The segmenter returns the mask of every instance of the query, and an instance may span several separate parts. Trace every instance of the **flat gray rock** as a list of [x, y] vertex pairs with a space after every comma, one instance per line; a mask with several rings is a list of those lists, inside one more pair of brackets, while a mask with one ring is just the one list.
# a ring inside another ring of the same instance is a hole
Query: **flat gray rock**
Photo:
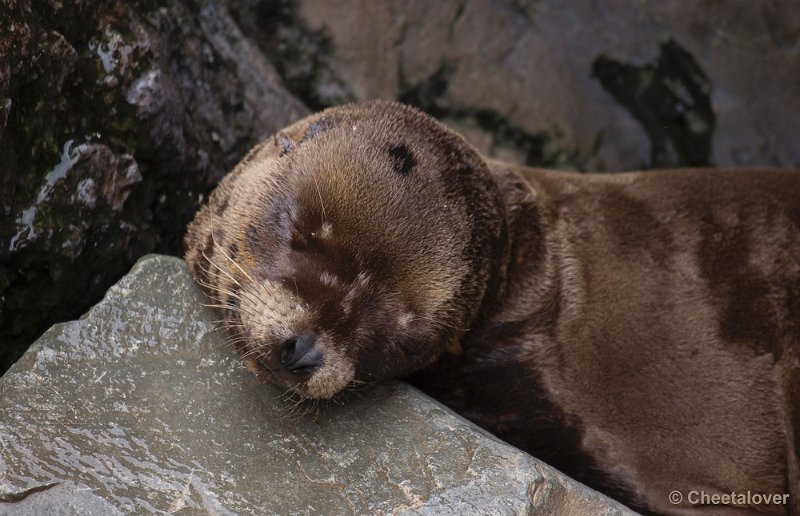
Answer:
[[153, 255], [143, 258], [83, 319], [53, 326], [0, 381], [0, 514], [239, 513], [361, 513], [512, 514], [516, 513], [621, 514], [628, 510], [481, 430], [405, 383], [384, 385], [353, 393], [338, 403], [325, 403], [310, 410], [285, 401], [278, 390], [258, 384], [214, 329], [215, 312], [200, 305], [205, 300], [180, 259]]

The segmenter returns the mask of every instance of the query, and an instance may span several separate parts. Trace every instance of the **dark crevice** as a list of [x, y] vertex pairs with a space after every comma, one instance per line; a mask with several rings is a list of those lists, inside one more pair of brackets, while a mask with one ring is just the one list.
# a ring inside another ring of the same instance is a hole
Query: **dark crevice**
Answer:
[[14, 503], [22, 501], [31, 495], [40, 492], [45, 491], [60, 484], [60, 482], [54, 482], [56, 481], [47, 483], [30, 487], [19, 491], [11, 492], [0, 494], [0, 502], [7, 503]]
[[711, 164], [712, 139], [716, 121], [710, 98], [711, 87], [709, 79], [690, 54], [672, 39], [661, 45], [659, 56], [654, 63], [639, 66], [623, 63], [604, 56], [597, 57], [592, 66], [592, 76], [598, 79], [603, 88], [642, 125], [651, 142], [651, 162], [648, 167], [662, 168], [680, 166], [706, 166]]
[[401, 92], [397, 100], [414, 106], [439, 119], [454, 120], [467, 126], [476, 127], [492, 135], [495, 146], [510, 148], [521, 152], [525, 157], [525, 164], [532, 166], [568, 167], [582, 170], [581, 159], [576, 149], [557, 141], [564, 135], [554, 132], [529, 132], [510, 121], [506, 116], [496, 111], [488, 109], [445, 106], [441, 99], [446, 93], [454, 68], [450, 63], [444, 62], [436, 72], [426, 79], [410, 85], [401, 72], [400, 76]]
[[247, 36], [254, 40], [275, 67], [288, 90], [314, 112], [336, 105], [355, 100], [345, 81], [341, 79], [330, 63], [333, 52], [333, 47], [329, 37], [322, 31], [314, 31], [307, 26], [297, 11], [298, 3], [290, 0], [271, 0], [252, 3], [241, 0], [228, 2], [234, 6], [230, 10], [232, 15]]
[[437, 71], [430, 76], [423, 80], [412, 84], [409, 83], [402, 68], [399, 71], [400, 93], [398, 97], [399, 101], [415, 106], [432, 115], [438, 117], [449, 114], [449, 111], [441, 106], [439, 100], [447, 91], [452, 74], [454, 71], [454, 66], [445, 61], [440, 66]]

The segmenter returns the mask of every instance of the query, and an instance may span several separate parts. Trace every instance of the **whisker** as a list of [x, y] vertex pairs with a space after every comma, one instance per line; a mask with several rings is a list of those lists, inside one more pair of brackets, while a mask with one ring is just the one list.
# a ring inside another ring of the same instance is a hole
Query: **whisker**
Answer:
[[[208, 263], [212, 265], [219, 271], [239, 286], [242, 287], [241, 283], [232, 275], [221, 267], [207, 256], [203, 250], [202, 254]], [[220, 248], [220, 252], [227, 257], [226, 253]], [[211, 275], [211, 270], [207, 274]], [[212, 232], [212, 240], [213, 238], [213, 230]], [[217, 275], [215, 272], [215, 276]]]
[[325, 224], [327, 218], [325, 209], [318, 182], [314, 174], [311, 174], [312, 179], [314, 182], [315, 186], [319, 199], [320, 203], [322, 220], [322, 224]]
[[227, 252], [217, 243], [214, 233], [213, 210], [211, 213], [211, 233], [212, 241], [215, 245], [226, 258], [233, 264], [254, 284], [256, 283], [251, 276], [245, 272], [239, 264], [231, 258]]

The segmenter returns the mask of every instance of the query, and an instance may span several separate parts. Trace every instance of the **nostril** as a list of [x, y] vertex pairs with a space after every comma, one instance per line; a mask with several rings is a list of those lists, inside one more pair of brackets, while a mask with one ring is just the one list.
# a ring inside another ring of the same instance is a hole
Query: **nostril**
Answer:
[[322, 352], [315, 346], [316, 336], [312, 334], [303, 334], [287, 339], [283, 344], [281, 356], [281, 363], [289, 372], [308, 372], [320, 366], [322, 362]]
[[285, 365], [290, 361], [294, 354], [296, 346], [297, 337], [293, 337], [288, 339], [282, 344], [281, 359], [281, 363]]

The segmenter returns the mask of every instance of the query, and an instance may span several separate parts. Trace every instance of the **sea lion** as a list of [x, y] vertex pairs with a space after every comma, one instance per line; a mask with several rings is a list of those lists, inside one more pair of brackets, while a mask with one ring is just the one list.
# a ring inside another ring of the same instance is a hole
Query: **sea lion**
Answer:
[[[762, 511], [780, 513], [798, 510], [798, 426], [800, 401], [800, 172], [784, 170], [682, 170], [612, 174], [554, 173], [485, 159], [458, 134], [416, 109], [392, 102], [375, 101], [333, 108], [301, 120], [255, 147], [220, 184], [186, 232], [186, 259], [199, 283], [223, 310], [226, 323], [246, 366], [259, 377], [311, 398], [329, 398], [356, 383], [403, 376], [471, 420], [583, 482], [639, 510], [662, 513]], [[734, 497], [730, 494], [791, 495], [784, 498]]]

